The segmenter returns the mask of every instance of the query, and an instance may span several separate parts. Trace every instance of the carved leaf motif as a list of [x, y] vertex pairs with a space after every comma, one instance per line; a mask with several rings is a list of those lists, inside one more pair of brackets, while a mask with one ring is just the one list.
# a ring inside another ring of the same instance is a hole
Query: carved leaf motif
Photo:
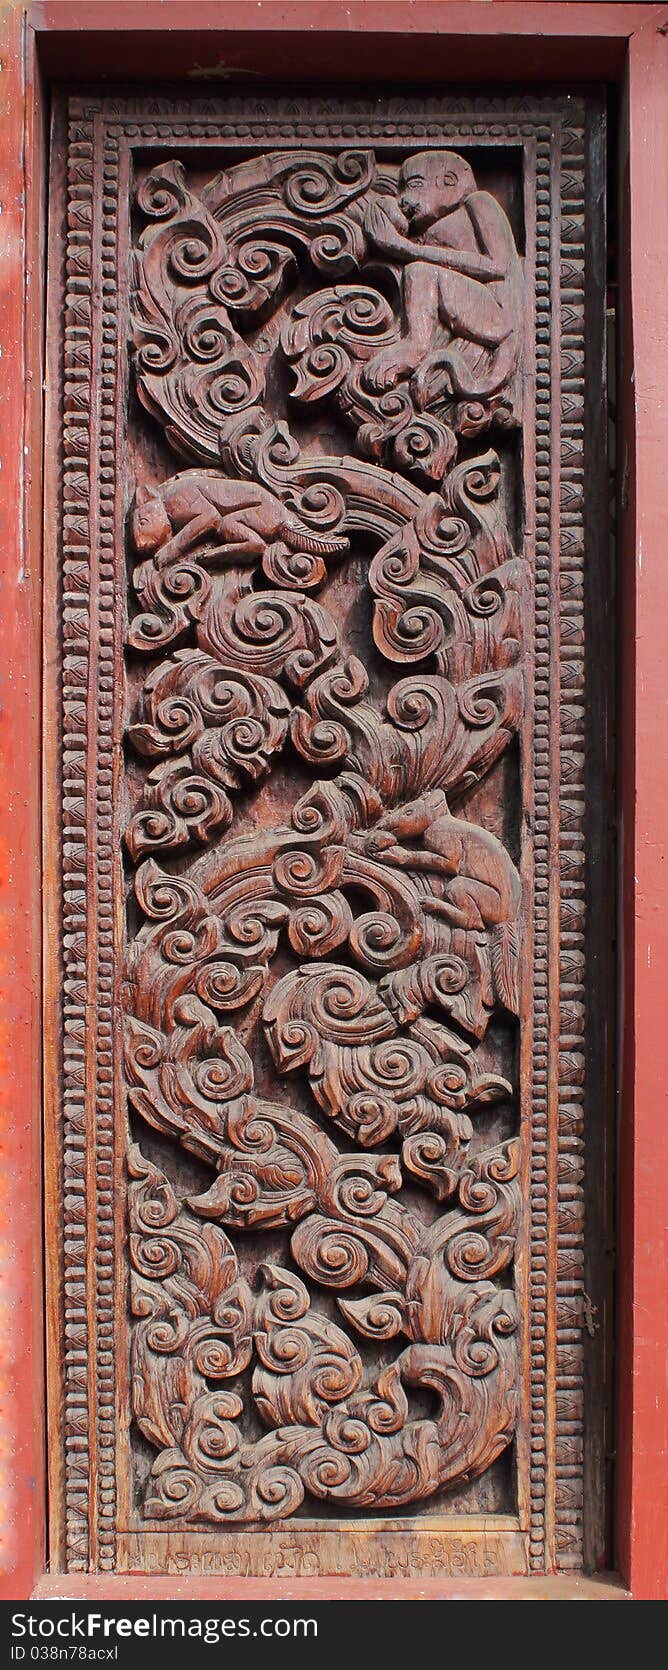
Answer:
[[[137, 699], [127, 734], [134, 758], [126, 844], [140, 926], [131, 933], [124, 992], [127, 1090], [135, 1114], [168, 1144], [180, 1146], [208, 1168], [208, 1180], [180, 1191], [135, 1148], [130, 1152], [134, 1419], [156, 1451], [142, 1509], [147, 1518], [192, 1525], [283, 1520], [318, 1501], [353, 1509], [402, 1509], [477, 1477], [512, 1440], [518, 1409], [518, 1321], [512, 1283], [519, 1210], [517, 1139], [499, 1139], [515, 1116], [513, 1019], [520, 1011], [523, 887], [506, 842], [503, 798], [523, 713], [526, 563], [514, 550], [505, 519], [512, 493], [503, 453], [457, 459], [460, 437], [519, 420], [522, 270], [506, 215], [459, 154], [435, 151], [381, 164], [371, 149], [324, 153], [285, 149], [237, 163], [195, 188], [182, 164], [169, 160], [141, 179], [132, 278], [134, 369], [139, 396], [177, 453], [198, 463], [156, 485], [139, 481], [129, 522], [135, 604], [127, 641]], [[349, 424], [359, 456], [324, 450], [315, 419], [324, 410]], [[226, 1230], [244, 1245], [248, 1283]], [[283, 410], [290, 373], [294, 435]]]
[[[304, 1283], [286, 1270], [263, 1264], [255, 1298], [240, 1280], [231, 1246], [219, 1229], [198, 1227], [177, 1204], [166, 1178], [135, 1149], [130, 1153], [133, 1280], [133, 1312], [141, 1318], [133, 1339], [135, 1417], [158, 1448], [145, 1506], [148, 1517], [203, 1519], [269, 1518], [294, 1511], [304, 1492], [362, 1506], [383, 1506], [432, 1495], [467, 1465], [480, 1472], [508, 1439], [515, 1418], [516, 1320], [511, 1295], [483, 1280], [460, 1297], [459, 1283], [475, 1281], [471, 1269], [499, 1270], [510, 1255], [505, 1232], [514, 1224], [512, 1196], [505, 1194], [518, 1166], [514, 1148], [486, 1155], [462, 1180], [459, 1193], [465, 1212], [456, 1220], [429, 1310], [421, 1312], [412, 1299], [422, 1248], [410, 1263], [403, 1293], [383, 1293], [366, 1301], [340, 1301], [341, 1314], [368, 1338], [391, 1338], [398, 1330], [426, 1341], [408, 1346], [369, 1389], [360, 1389], [362, 1366], [358, 1352], [337, 1326], [312, 1310]], [[244, 1406], [235, 1392], [211, 1392], [207, 1382], [234, 1377], [255, 1353], [257, 1360], [252, 1379], [254, 1399], [272, 1434], [241, 1449], [238, 1420]], [[438, 1418], [409, 1420], [406, 1386], [430, 1387], [440, 1398]], [[384, 1207], [373, 1192], [361, 1197], [358, 1184], [354, 1213], [378, 1218]], [[427, 1259], [432, 1252], [429, 1236], [423, 1244]], [[344, 1218], [353, 1203], [341, 1200]]]
[[231, 1028], [220, 1028], [210, 1023], [207, 1010], [197, 1000], [187, 996], [175, 1004], [173, 1029], [168, 1036], [131, 1016], [127, 1016], [125, 1062], [129, 1094], [136, 1109], [153, 1128], [180, 1139], [187, 1149], [213, 1164], [224, 1146], [229, 1104], [246, 1107], [246, 1094], [252, 1084], [252, 1068], [249, 1058]]
[[379, 649], [393, 661], [419, 660], [438, 652], [444, 673], [455, 683], [517, 664], [521, 650], [524, 565], [514, 558], [498, 509], [499, 465], [497, 454], [490, 452], [471, 463], [455, 467], [444, 483], [442, 495], [429, 494], [411, 521], [379, 551], [370, 569], [369, 582], [377, 600], [374, 615], [374, 636]]
[[[135, 1417], [147, 1437], [161, 1449], [181, 1444], [194, 1402], [206, 1391], [208, 1382], [232, 1378], [249, 1364], [251, 1353], [251, 1295], [239, 1275], [236, 1256], [225, 1234], [214, 1226], [202, 1225], [182, 1211], [164, 1175], [142, 1156], [136, 1144], [127, 1156], [133, 1182], [130, 1188], [131, 1307], [137, 1323], [133, 1331], [132, 1372]], [[241, 1413], [239, 1399], [228, 1395], [217, 1404], [231, 1417]]]
[[[150, 223], [140, 238], [133, 265], [133, 331], [138, 389], [149, 410], [163, 419], [172, 442], [181, 452], [217, 462], [219, 430], [234, 431], [240, 413], [252, 410], [266, 391], [262, 358], [234, 327], [272, 319], [298, 275], [297, 252], [304, 251], [316, 276], [385, 271], [394, 288], [393, 304], [374, 286], [361, 282], [319, 290], [297, 304], [282, 331], [282, 350], [296, 371], [295, 396], [306, 403], [333, 394], [357, 427], [360, 450], [432, 479], [442, 479], [456, 452], [457, 434], [475, 434], [494, 420], [504, 425], [518, 421], [522, 269], [506, 217], [496, 201], [477, 188], [468, 162], [449, 153], [425, 153], [421, 164], [430, 203], [442, 188], [438, 172], [458, 172], [465, 213], [436, 220], [414, 245], [401, 203], [407, 181], [379, 167], [372, 152], [350, 151], [338, 155], [276, 153], [232, 167], [197, 194], [188, 189], [182, 164], [167, 163], [149, 175], [140, 189], [139, 204]], [[475, 259], [467, 290], [457, 285], [458, 261]], [[449, 261], [442, 260], [441, 227], [446, 247], [455, 236]], [[425, 205], [414, 211], [424, 228]]]
[[350, 1340], [333, 1322], [311, 1311], [308, 1291], [298, 1278], [272, 1265], [263, 1265], [260, 1270], [265, 1289], [256, 1303], [254, 1344], [260, 1362], [253, 1375], [253, 1396], [266, 1425], [273, 1426], [322, 1421], [330, 1406], [341, 1402], [355, 1390], [362, 1377], [362, 1362]]
[[233, 813], [230, 794], [245, 782], [256, 782], [267, 773], [273, 755], [281, 750], [287, 734], [290, 710], [288, 698], [275, 681], [222, 665], [199, 650], [182, 650], [171, 661], [161, 664], [144, 683], [139, 720], [128, 728], [128, 736], [139, 753], [166, 761], [148, 775], [140, 808], [134, 813], [126, 832], [126, 841], [133, 859], [153, 848], [168, 850], [186, 845], [194, 838], [204, 842], [230, 825]]
[[[264, 1006], [263, 1016], [269, 1042], [280, 1073], [307, 1066], [312, 1089], [320, 1107], [350, 1135], [367, 1148], [387, 1141], [397, 1129], [408, 1135], [431, 1129], [446, 1138], [454, 1155], [469, 1140], [471, 1129], [468, 1118], [453, 1117], [453, 1111], [511, 1093], [511, 1086], [502, 1079], [479, 1074], [473, 1051], [454, 1035], [426, 1019], [403, 1034], [375, 988], [364, 977], [344, 967], [320, 963], [315, 971], [306, 966], [278, 981]], [[417, 1164], [421, 1144], [404, 1145], [403, 1154], [411, 1169], [424, 1176]], [[449, 1148], [439, 1144], [436, 1150], [442, 1157]]]
[[169, 438], [180, 453], [217, 459], [217, 437], [222, 417], [254, 403], [264, 390], [262, 362], [233, 327], [228, 309], [216, 294], [212, 282], [227, 256], [224, 234], [202, 201], [187, 188], [183, 164], [172, 162], [155, 171], [139, 190], [139, 206], [152, 221], [133, 254], [133, 335], [138, 392], [149, 412], [163, 420]]

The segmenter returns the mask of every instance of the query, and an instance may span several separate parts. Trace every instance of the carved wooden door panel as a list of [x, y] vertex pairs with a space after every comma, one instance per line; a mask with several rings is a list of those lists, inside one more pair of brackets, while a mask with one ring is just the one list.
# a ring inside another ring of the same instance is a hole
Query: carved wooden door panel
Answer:
[[[52, 1257], [49, 1366], [54, 1565], [74, 1569], [381, 1575], [535, 1571], [583, 1567], [585, 1308], [584, 1120], [603, 1120], [587, 1074], [585, 852], [587, 683], [585, 586], [585, 333], [596, 344], [601, 309], [586, 250], [601, 229], [584, 196], [601, 118], [577, 99], [165, 97], [62, 98], [53, 131], [47, 561], [48, 807], [61, 884], [49, 891], [50, 1012], [60, 1016], [49, 1061], [47, 1150]], [[591, 458], [600, 455], [601, 387], [591, 415]]]

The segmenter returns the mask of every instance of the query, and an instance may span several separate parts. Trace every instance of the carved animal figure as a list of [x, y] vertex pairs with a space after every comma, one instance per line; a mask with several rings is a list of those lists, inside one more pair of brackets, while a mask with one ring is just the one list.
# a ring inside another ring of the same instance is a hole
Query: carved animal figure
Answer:
[[[491, 832], [450, 814], [444, 791], [438, 789], [386, 814], [370, 837], [367, 849], [382, 856], [384, 863], [447, 878], [442, 897], [436, 896], [424, 901], [424, 910], [467, 932], [489, 931], [492, 968], [497, 994], [508, 1009], [517, 1014], [519, 1007], [518, 977], [519, 945], [517, 922], [522, 897], [520, 877], [504, 846]], [[400, 839], [423, 837], [423, 849], [416, 851], [400, 846]]]
[[402, 305], [404, 331], [400, 341], [371, 360], [365, 373], [368, 387], [380, 391], [415, 373], [413, 388], [417, 405], [443, 390], [464, 398], [496, 394], [512, 375], [518, 362], [522, 285], [520, 264], [509, 221], [493, 195], [478, 189], [470, 164], [457, 154], [445, 151], [416, 154], [405, 163], [399, 174], [399, 205], [389, 212], [385, 201], [372, 200], [366, 213], [365, 230], [377, 248], [402, 266]]
[[156, 568], [163, 569], [200, 546], [213, 541], [222, 547], [228, 560], [251, 563], [262, 557], [268, 546], [282, 545], [289, 551], [303, 551], [313, 555], [337, 555], [349, 550], [349, 541], [345, 537], [315, 532], [298, 519], [290, 517], [280, 499], [259, 484], [228, 478], [214, 471], [194, 470], [180, 473], [157, 487], [142, 484], [137, 487], [132, 515], [132, 536], [136, 551], [143, 556], [156, 555]]

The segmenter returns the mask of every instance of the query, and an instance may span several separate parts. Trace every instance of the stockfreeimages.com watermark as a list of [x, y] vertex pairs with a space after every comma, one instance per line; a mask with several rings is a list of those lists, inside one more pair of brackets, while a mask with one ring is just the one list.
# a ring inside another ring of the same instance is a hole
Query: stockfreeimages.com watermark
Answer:
[[83, 1614], [72, 1612], [56, 1616], [17, 1612], [12, 1614], [10, 1658], [14, 1661], [68, 1662], [117, 1659], [118, 1642], [133, 1640], [189, 1640], [212, 1646], [229, 1639], [317, 1639], [318, 1625], [314, 1618], [263, 1617], [256, 1621], [246, 1617], [164, 1617], [154, 1613], [135, 1616], [106, 1616], [99, 1612], [91, 1611]]

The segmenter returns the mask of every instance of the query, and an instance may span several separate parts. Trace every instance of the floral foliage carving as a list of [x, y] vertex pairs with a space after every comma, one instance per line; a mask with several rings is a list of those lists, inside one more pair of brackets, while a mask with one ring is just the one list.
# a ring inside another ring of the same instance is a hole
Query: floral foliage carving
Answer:
[[[306, 1495], [351, 1506], [395, 1507], [430, 1496], [465, 1472], [470, 1476], [484, 1470], [509, 1440], [517, 1416], [517, 1317], [512, 1293], [491, 1281], [511, 1260], [516, 1222], [517, 1148], [509, 1144], [461, 1171], [457, 1209], [423, 1236], [409, 1213], [393, 1207], [360, 1160], [360, 1177], [347, 1198], [338, 1184], [330, 1190], [337, 1218], [309, 1216], [292, 1237], [292, 1252], [302, 1269], [339, 1288], [357, 1284], [362, 1258], [375, 1293], [340, 1305], [344, 1320], [363, 1337], [387, 1340], [401, 1333], [408, 1342], [372, 1384], [363, 1385], [363, 1361], [348, 1333], [313, 1308], [306, 1285], [294, 1273], [271, 1264], [260, 1264], [253, 1293], [241, 1277], [231, 1244], [220, 1226], [204, 1223], [178, 1204], [163, 1174], [134, 1149], [130, 1152], [133, 1343], [132, 1370], [135, 1418], [159, 1450], [144, 1508], [149, 1518], [228, 1522], [279, 1519], [297, 1510]], [[253, 1353], [252, 1398], [269, 1432], [257, 1441], [244, 1441], [241, 1397], [224, 1382], [234, 1381]], [[429, 1386], [439, 1401], [435, 1418], [410, 1418], [410, 1387]]]
[[[124, 1003], [126, 1085], [133, 1113], [164, 1147], [164, 1168], [133, 1145], [129, 1153], [133, 1419], [156, 1453], [142, 1506], [147, 1520], [239, 1523], [287, 1518], [305, 1503], [392, 1510], [436, 1496], [483, 1473], [512, 1441], [518, 1413], [518, 1318], [512, 1278], [519, 1209], [519, 1139], [487, 1135], [488, 1108], [515, 1105], [515, 1079], [497, 1060], [496, 1023], [514, 1033], [520, 1009], [524, 890], [503, 833], [477, 820], [474, 796], [512, 746], [522, 723], [526, 564], [508, 533], [503, 461], [487, 437], [472, 458], [470, 436], [519, 421], [522, 266], [504, 210], [453, 152], [416, 153], [399, 168], [353, 148], [335, 155], [285, 150], [235, 164], [195, 191], [181, 162], [167, 161], [142, 180], [136, 202], [143, 227], [133, 253], [132, 328], [134, 375], [141, 400], [187, 467], [159, 483], [138, 482], [128, 530], [134, 570], [127, 645], [134, 692], [126, 736], [134, 783], [124, 837], [136, 920], [127, 949]], [[295, 439], [274, 390], [284, 374], [302, 418], [331, 406], [349, 420], [357, 453], [333, 453]], [[362, 561], [371, 636], [363, 659], [336, 604], [338, 579]], [[208, 1170], [202, 1187], [179, 1185], [179, 1148]], [[282, 1263], [261, 1254], [268, 1233], [283, 1246]]]
[[[314, 152], [278, 152], [235, 165], [214, 178], [197, 195], [187, 184], [182, 163], [168, 162], [145, 179], [137, 198], [148, 223], [134, 253], [133, 334], [138, 392], [181, 454], [217, 464], [222, 439], [265, 402], [269, 343], [294, 368], [293, 398], [310, 405], [332, 395], [352, 422], [363, 454], [440, 482], [456, 452], [458, 435], [474, 435], [494, 421], [508, 427], [518, 420], [521, 359], [522, 271], [510, 225], [498, 201], [477, 185], [470, 163], [451, 152], [419, 152], [397, 172], [378, 163], [372, 151], [351, 150], [334, 157]], [[286, 314], [285, 299], [294, 288], [300, 263], [307, 263], [318, 286]]]

